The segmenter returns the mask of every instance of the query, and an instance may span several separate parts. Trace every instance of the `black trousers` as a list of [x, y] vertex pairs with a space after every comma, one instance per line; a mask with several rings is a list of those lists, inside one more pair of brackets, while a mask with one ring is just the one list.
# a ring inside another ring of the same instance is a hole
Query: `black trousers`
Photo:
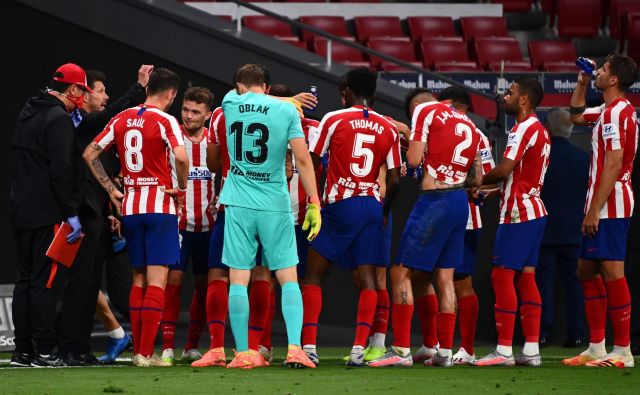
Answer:
[[113, 253], [111, 240], [109, 237], [103, 258], [106, 275], [106, 290], [111, 304], [119, 315], [128, 320], [129, 318], [129, 295], [132, 284], [132, 270], [126, 250], [117, 254]]
[[91, 353], [90, 342], [91, 331], [100, 282], [94, 279], [94, 271], [102, 273], [102, 266], [95, 271], [96, 253], [105, 228], [102, 214], [80, 219], [85, 236], [75, 261], [68, 274], [62, 298], [62, 305], [61, 312], [58, 318], [59, 338], [59, 350], [61, 355], [66, 355], [72, 352], [82, 354]]
[[[53, 263], [45, 254], [54, 236], [54, 225], [51, 225], [31, 230], [21, 231], [15, 231], [15, 240], [17, 251], [17, 265], [18, 273], [13, 295], [12, 315], [15, 328], [15, 338], [16, 352], [25, 353], [37, 352], [41, 354], [50, 354], [56, 346], [56, 333], [55, 326], [57, 291], [63, 284], [65, 270], [62, 266], [54, 268]], [[52, 269], [58, 272], [49, 285], [52, 274]]]

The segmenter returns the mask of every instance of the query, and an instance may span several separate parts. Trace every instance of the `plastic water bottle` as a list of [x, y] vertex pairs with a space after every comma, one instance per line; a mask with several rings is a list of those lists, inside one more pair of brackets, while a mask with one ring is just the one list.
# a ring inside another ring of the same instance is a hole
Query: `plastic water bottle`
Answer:
[[124, 237], [120, 238], [117, 237], [117, 235], [112, 235], [112, 246], [113, 252], [117, 254], [118, 253], [122, 251], [123, 251], [126, 246], [126, 240]]
[[576, 60], [576, 64], [580, 69], [583, 73], [588, 74], [593, 76], [597, 76], [597, 72], [594, 65], [593, 64], [590, 60], [584, 57], [580, 57]]
[[[313, 85], [311, 85], [309, 90], [311, 94], [313, 94], [316, 98], [317, 100], [318, 95], [317, 90], [317, 86]], [[313, 108], [308, 111], [315, 111], [316, 107], [314, 106]]]

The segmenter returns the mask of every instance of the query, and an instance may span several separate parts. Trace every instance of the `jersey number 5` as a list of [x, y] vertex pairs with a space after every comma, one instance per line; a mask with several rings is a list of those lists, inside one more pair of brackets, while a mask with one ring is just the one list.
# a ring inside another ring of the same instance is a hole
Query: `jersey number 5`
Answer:
[[369, 148], [365, 147], [364, 144], [373, 144], [375, 141], [375, 136], [360, 133], [356, 133], [355, 138], [352, 155], [353, 158], [359, 158], [364, 157], [364, 163], [361, 165], [357, 163], [351, 163], [350, 167], [351, 173], [358, 177], [366, 177], [371, 171], [373, 163], [374, 155], [373, 151]]
[[125, 133], [124, 139], [125, 147], [125, 160], [128, 171], [136, 173], [142, 171], [143, 167], [143, 160], [142, 149], [143, 141], [142, 134], [139, 130], [131, 129]]
[[[242, 161], [246, 159], [249, 162], [253, 164], [261, 164], [266, 161], [268, 153], [268, 147], [266, 144], [269, 138], [269, 130], [264, 124], [258, 123], [252, 123], [248, 125], [245, 132], [243, 122], [237, 121], [230, 126], [230, 134], [235, 134], [234, 142], [234, 157], [236, 161]], [[254, 137], [253, 146], [248, 150], [243, 150], [243, 137], [245, 134]], [[256, 148], [258, 149], [258, 154], [254, 153]]]

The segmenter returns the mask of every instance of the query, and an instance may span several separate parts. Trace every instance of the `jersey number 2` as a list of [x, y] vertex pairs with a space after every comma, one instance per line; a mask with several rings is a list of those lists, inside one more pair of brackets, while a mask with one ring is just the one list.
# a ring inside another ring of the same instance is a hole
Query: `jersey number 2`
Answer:
[[466, 166], [470, 160], [462, 156], [461, 153], [465, 150], [471, 146], [473, 130], [467, 125], [463, 123], [458, 123], [455, 128], [455, 134], [458, 136], [464, 136], [464, 140], [456, 145], [452, 159], [452, 163], [458, 164], [462, 166]]
[[[236, 161], [242, 161], [246, 158], [247, 161], [253, 164], [261, 164], [266, 161], [268, 153], [268, 147], [266, 144], [269, 138], [269, 130], [264, 124], [258, 123], [250, 123], [247, 127], [243, 134], [244, 125], [243, 122], [237, 121], [232, 124], [230, 128], [230, 134], [235, 134], [234, 157]], [[259, 135], [253, 140], [253, 147], [245, 151], [243, 148], [243, 137], [245, 134], [251, 136]], [[258, 148], [258, 154], [255, 153], [255, 148]]]
[[127, 169], [132, 172], [136, 173], [142, 171], [143, 167], [143, 160], [142, 149], [143, 141], [142, 134], [139, 130], [131, 129], [125, 133], [124, 139], [125, 145], [125, 160]]

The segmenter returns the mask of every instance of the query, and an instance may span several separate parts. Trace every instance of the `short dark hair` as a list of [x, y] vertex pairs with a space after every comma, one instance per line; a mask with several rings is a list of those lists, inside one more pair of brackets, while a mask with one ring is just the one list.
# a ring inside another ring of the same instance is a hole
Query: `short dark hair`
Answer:
[[532, 104], [534, 109], [542, 102], [544, 95], [543, 87], [537, 78], [529, 77], [522, 77], [515, 81], [518, 85], [519, 93], [521, 95], [527, 95], [529, 99]]
[[154, 68], [149, 77], [149, 81], [146, 89], [149, 96], [170, 90], [178, 91], [181, 82], [180, 78], [177, 74], [170, 70], [165, 68]]
[[107, 80], [106, 75], [102, 72], [98, 70], [87, 70], [86, 73], [87, 84], [89, 88], [93, 89], [94, 87], [95, 82], [102, 82], [104, 85], [106, 81]]
[[638, 68], [636, 62], [630, 57], [616, 53], [612, 53], [605, 58], [605, 62], [609, 62], [610, 66], [609, 69], [611, 75], [618, 77], [619, 83], [621, 90], [625, 91], [637, 81], [638, 77]]
[[346, 73], [345, 80], [346, 85], [357, 97], [372, 98], [375, 94], [377, 83], [377, 76], [366, 67], [359, 67], [353, 69]]
[[468, 106], [472, 105], [471, 104], [470, 98], [465, 88], [461, 86], [457, 85], [452, 85], [442, 90], [438, 97], [439, 101], [450, 100], [452, 104], [460, 104]]
[[187, 89], [184, 93], [183, 101], [190, 101], [195, 102], [199, 104], [204, 104], [208, 111], [213, 107], [213, 93], [208, 89], [201, 86], [192, 86], [191, 88]]
[[272, 85], [269, 93], [273, 96], [280, 97], [291, 97], [295, 95], [295, 94], [292, 88], [284, 84], [276, 84]]
[[241, 83], [249, 87], [252, 86], [257, 86], [266, 83], [265, 68], [259, 65], [255, 64], [245, 64], [235, 71], [233, 78], [234, 87], [237, 83]]
[[427, 93], [428, 94], [432, 94], [432, 92], [425, 88], [420, 87], [412, 89], [405, 97], [404, 104], [405, 113], [408, 119], [411, 119], [410, 108], [411, 103], [416, 96]]
[[262, 70], [264, 74], [264, 82], [267, 88], [268, 88], [272, 86], [272, 82], [271, 75], [269, 70], [266, 66], [259, 64], [261, 65], [258, 65]]

